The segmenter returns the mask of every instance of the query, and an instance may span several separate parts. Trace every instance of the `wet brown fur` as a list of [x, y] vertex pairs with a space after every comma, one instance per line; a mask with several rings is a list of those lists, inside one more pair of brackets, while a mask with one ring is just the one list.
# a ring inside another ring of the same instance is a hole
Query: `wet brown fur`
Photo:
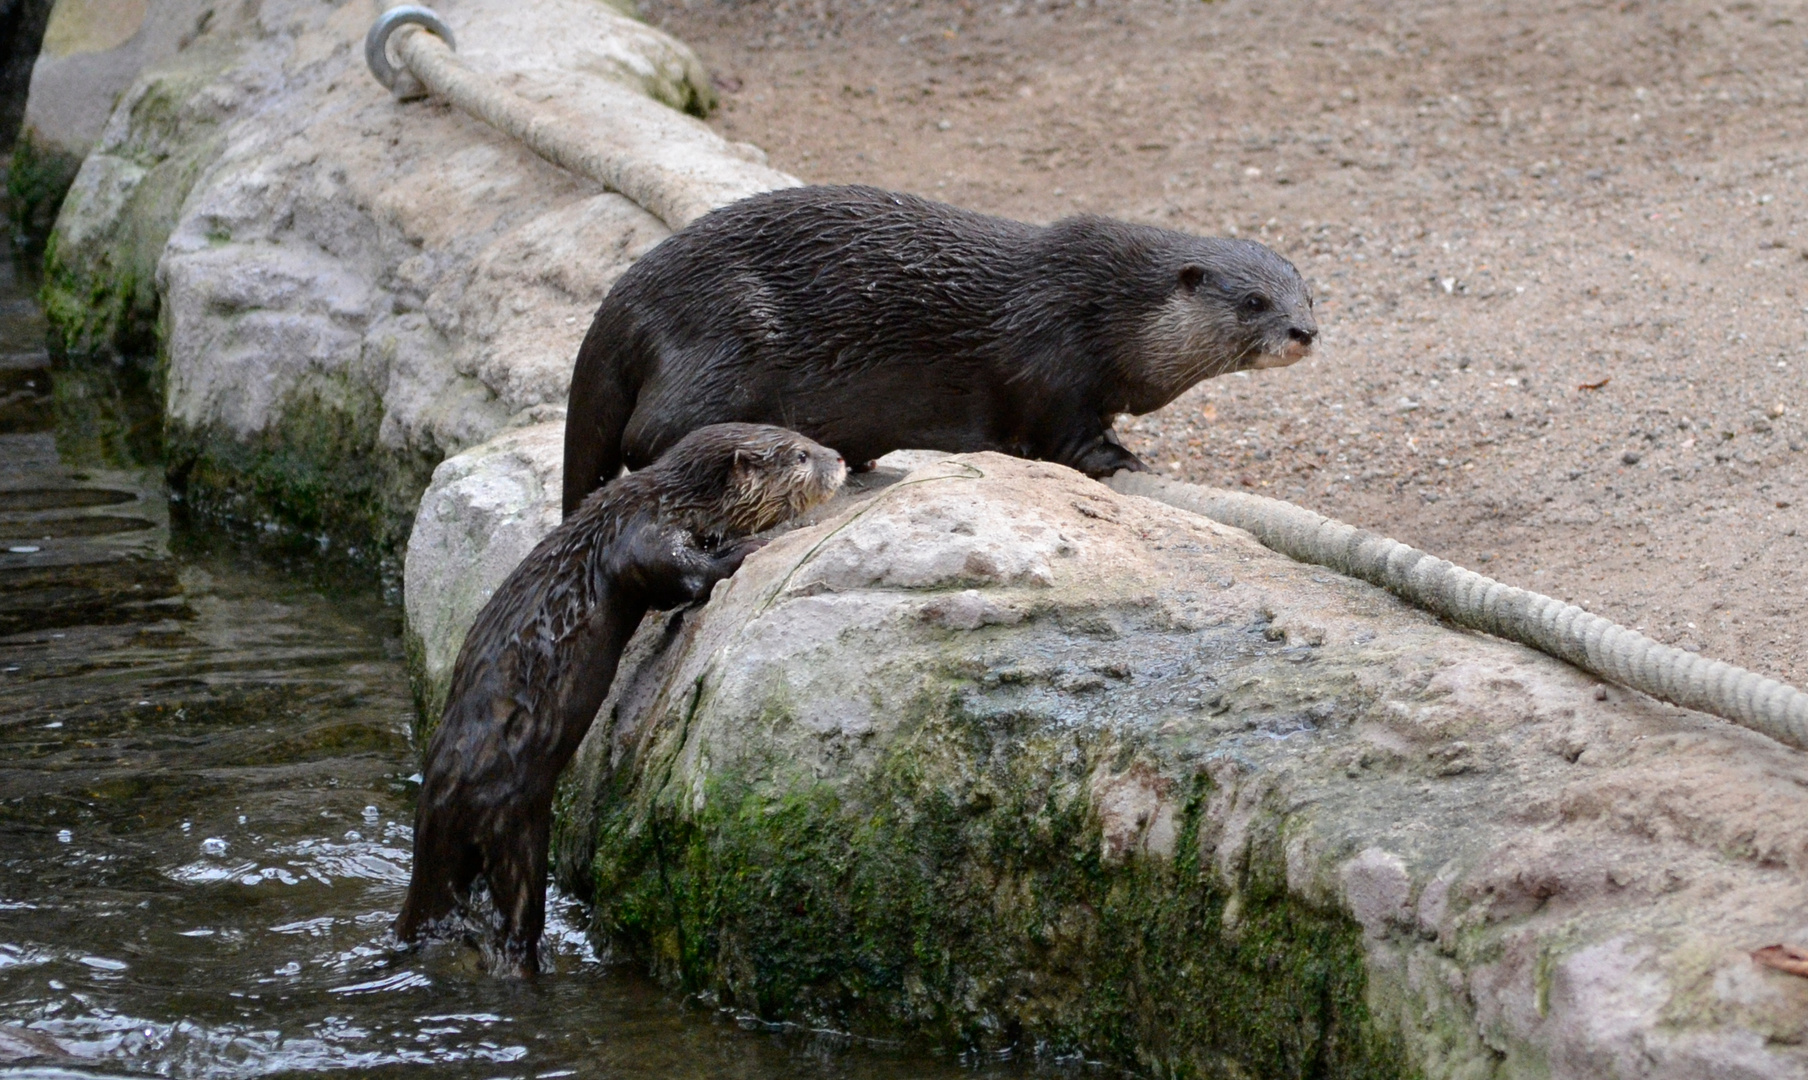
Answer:
[[1199, 380], [1236, 370], [1287, 364], [1305, 357], [1318, 333], [1309, 291], [1291, 262], [1248, 240], [1200, 237], [1093, 216], [1072, 217], [1044, 227], [983, 215], [903, 194], [852, 186], [785, 189], [752, 196], [699, 218], [640, 259], [606, 296], [577, 355], [567, 415], [563, 504], [567, 512], [624, 466], [636, 469], [700, 424], [731, 420], [784, 424], [862, 464], [894, 449], [991, 450], [1061, 462], [1095, 477], [1142, 466], [1111, 430], [1116, 415], [1159, 409]]
[[693, 431], [646, 469], [621, 477], [590, 496], [517, 566], [478, 615], [459, 652], [446, 705], [425, 755], [410, 888], [394, 929], [402, 940], [412, 940], [444, 923], [464, 905], [478, 876], [486, 878], [497, 918], [494, 966], [501, 973], [533, 973], [543, 926], [551, 807], [557, 777], [577, 748], [608, 692], [622, 651], [646, 612], [701, 600], [759, 544], [745, 539], [822, 501], [840, 485], [847, 469], [836, 454], [793, 432], [763, 425], [721, 424]]

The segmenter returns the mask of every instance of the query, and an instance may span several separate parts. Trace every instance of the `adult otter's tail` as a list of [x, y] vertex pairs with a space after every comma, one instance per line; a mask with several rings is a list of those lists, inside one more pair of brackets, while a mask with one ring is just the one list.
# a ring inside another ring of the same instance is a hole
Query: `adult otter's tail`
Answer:
[[638, 396], [624, 369], [629, 335], [607, 300], [599, 310], [576, 358], [569, 394], [564, 449], [562, 512], [567, 518], [588, 494], [614, 478], [623, 466], [622, 442]]

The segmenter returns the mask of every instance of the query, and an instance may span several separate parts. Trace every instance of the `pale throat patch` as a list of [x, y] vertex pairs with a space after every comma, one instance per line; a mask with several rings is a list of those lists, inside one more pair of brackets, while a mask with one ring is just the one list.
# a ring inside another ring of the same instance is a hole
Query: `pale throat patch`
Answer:
[[1141, 336], [1146, 370], [1141, 373], [1144, 379], [1168, 392], [1169, 397], [1203, 379], [1232, 370], [1236, 365], [1236, 357], [1222, 354], [1219, 339], [1211, 332], [1216, 329], [1203, 319], [1198, 304], [1184, 294], [1176, 293], [1168, 298], [1146, 325]]

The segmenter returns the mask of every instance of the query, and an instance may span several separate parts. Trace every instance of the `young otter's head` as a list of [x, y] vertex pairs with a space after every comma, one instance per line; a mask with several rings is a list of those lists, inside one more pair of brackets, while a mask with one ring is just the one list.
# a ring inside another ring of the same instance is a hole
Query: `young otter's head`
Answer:
[[829, 498], [844, 481], [848, 470], [840, 455], [800, 434], [773, 425], [726, 423], [698, 428], [674, 445], [648, 470], [657, 473], [663, 515], [682, 520], [686, 526], [701, 535], [717, 537], [742, 536], [759, 532], [805, 511]]
[[1190, 237], [1188, 242], [1160, 254], [1166, 294], [1139, 336], [1145, 377], [1158, 391], [1162, 405], [1200, 380], [1240, 370], [1287, 366], [1307, 357], [1319, 333], [1310, 292], [1296, 268], [1286, 259], [1262, 244], [1246, 240]]

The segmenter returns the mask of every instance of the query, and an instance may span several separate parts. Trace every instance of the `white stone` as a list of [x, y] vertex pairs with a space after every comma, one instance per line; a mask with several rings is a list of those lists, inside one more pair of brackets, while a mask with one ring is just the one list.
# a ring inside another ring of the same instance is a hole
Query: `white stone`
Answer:
[[405, 560], [404, 603], [411, 643], [417, 650], [425, 700], [435, 715], [443, 700], [457, 653], [470, 624], [504, 578], [559, 521], [563, 422], [551, 422], [506, 431], [492, 440], [446, 460], [434, 471], [433, 482], [418, 509]]

